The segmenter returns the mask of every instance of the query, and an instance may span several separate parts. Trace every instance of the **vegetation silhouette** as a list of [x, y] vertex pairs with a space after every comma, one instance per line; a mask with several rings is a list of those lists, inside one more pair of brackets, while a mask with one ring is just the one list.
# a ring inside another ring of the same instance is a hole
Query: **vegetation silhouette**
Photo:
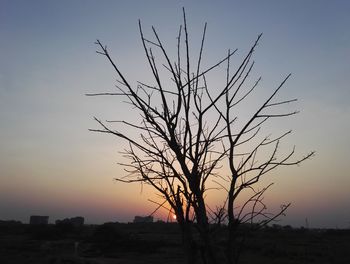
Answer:
[[[314, 155], [314, 151], [295, 159], [295, 147], [283, 155], [278, 152], [282, 140], [292, 133], [288, 131], [274, 136], [263, 134], [267, 121], [289, 117], [298, 112], [282, 109], [287, 105], [296, 101], [296, 99], [278, 100], [277, 95], [291, 75], [287, 75], [281, 82], [259, 105], [251, 104], [244, 108], [261, 81], [261, 76], [254, 81], [249, 80], [254, 67], [253, 54], [261, 38], [261, 33], [236, 68], [232, 66], [232, 57], [238, 50], [228, 50], [227, 55], [210, 66], [204, 68], [204, 45], [207, 27], [205, 23], [197, 59], [190, 52], [189, 32], [185, 12], [183, 8], [183, 25], [179, 26], [175, 59], [171, 58], [156, 29], [152, 27], [153, 39], [146, 38], [140, 20], [139, 31], [147, 63], [152, 73], [153, 83], [138, 81], [136, 86], [132, 85], [112, 58], [107, 47], [97, 40], [98, 53], [104, 56], [109, 62], [118, 76], [117, 92], [86, 94], [90, 96], [121, 96], [139, 115], [139, 119], [132, 121], [124, 119], [103, 121], [95, 117], [101, 128], [90, 130], [110, 134], [127, 141], [129, 147], [122, 152], [128, 161], [122, 163], [128, 175], [115, 180], [125, 183], [139, 183], [151, 185], [158, 193], [161, 200], [153, 201], [158, 208], [164, 208], [175, 215], [182, 233], [182, 239], [188, 263], [238, 263], [244, 239], [239, 235], [238, 228], [241, 224], [248, 224], [254, 228], [264, 226], [273, 221], [283, 214], [290, 204], [282, 205], [279, 211], [273, 214], [268, 211], [262, 197], [272, 184], [263, 187], [258, 183], [270, 172], [278, 167], [297, 165]], [[210, 207], [207, 198], [210, 184], [215, 184], [214, 189], [220, 190], [224, 197], [221, 203], [216, 205], [215, 209]], [[226, 68], [222, 82], [215, 83], [214, 89], [210, 87], [210, 78], [224, 64]], [[122, 128], [137, 131], [140, 137], [133, 137], [131, 133], [123, 132]], [[218, 236], [221, 223], [227, 224], [227, 229]]]

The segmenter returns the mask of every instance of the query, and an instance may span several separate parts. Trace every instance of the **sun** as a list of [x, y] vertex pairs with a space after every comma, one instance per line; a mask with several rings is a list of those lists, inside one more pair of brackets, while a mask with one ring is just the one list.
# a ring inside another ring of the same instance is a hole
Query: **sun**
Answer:
[[173, 220], [176, 220], [177, 218], [175, 214], [172, 216]]

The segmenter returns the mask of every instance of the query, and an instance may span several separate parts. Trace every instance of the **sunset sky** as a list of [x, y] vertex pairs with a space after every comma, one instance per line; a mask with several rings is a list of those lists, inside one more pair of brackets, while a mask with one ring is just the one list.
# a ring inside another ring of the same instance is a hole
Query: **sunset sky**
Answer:
[[138, 31], [138, 18], [142, 21], [146, 34], [151, 33], [150, 28], [153, 24], [170, 50], [175, 48], [178, 27], [182, 21], [182, 6], [186, 9], [192, 51], [197, 51], [204, 23], [208, 22], [204, 59], [209, 64], [226, 55], [228, 49], [238, 48], [240, 56], [246, 52], [261, 31], [263, 36], [254, 56], [256, 63], [255, 74], [264, 77], [258, 92], [267, 97], [287, 74], [293, 73], [280, 95], [286, 99], [299, 98], [294, 107], [300, 111], [299, 115], [275, 123], [271, 128], [277, 131], [293, 129], [293, 136], [287, 139], [286, 146], [295, 145], [300, 157], [311, 151], [316, 151], [316, 156], [297, 167], [290, 167], [275, 171], [267, 181], [276, 183], [265, 198], [272, 210], [282, 203], [291, 202], [292, 206], [281, 223], [298, 227], [304, 225], [306, 217], [311, 227], [350, 228], [350, 29], [350, 1], [302, 0], [194, 1], [139, 0], [117, 1], [52, 1], [0, 0], [0, 220], [15, 219], [28, 223], [29, 215], [49, 215], [51, 223], [57, 219], [81, 215], [90, 223], [102, 223], [108, 221], [131, 221], [135, 215], [146, 215], [153, 211], [155, 205], [146, 200], [150, 196], [154, 197], [154, 190], [146, 188], [142, 191], [139, 185], [127, 185], [115, 182], [113, 178], [124, 175], [123, 169], [119, 165], [123, 143], [112, 136], [90, 132], [88, 128], [98, 128], [93, 116], [105, 119], [121, 119], [131, 112], [131, 108], [116, 97], [86, 97], [86, 93], [112, 91], [116, 75], [104, 58], [96, 53], [95, 39], [99, 39], [108, 46], [111, 54], [127, 77], [133, 82], [147, 78], [148, 71]]

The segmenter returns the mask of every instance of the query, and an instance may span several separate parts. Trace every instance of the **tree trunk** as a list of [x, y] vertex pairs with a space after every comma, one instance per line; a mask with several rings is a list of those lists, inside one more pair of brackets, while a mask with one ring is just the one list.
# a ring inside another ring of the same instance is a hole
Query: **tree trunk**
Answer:
[[201, 243], [202, 241], [201, 250], [203, 263], [208, 264], [215, 264], [219, 263], [213, 247], [213, 243], [212, 238], [210, 234], [210, 229], [207, 216], [206, 213], [206, 209], [203, 197], [199, 195], [198, 200], [198, 211], [196, 215], [197, 216], [198, 228], [200, 233]]
[[192, 233], [192, 228], [190, 223], [183, 223], [182, 228], [181, 226], [182, 232], [182, 242], [184, 249], [187, 261], [187, 264], [192, 264], [196, 263], [196, 259], [197, 249], [196, 243], [193, 238]]

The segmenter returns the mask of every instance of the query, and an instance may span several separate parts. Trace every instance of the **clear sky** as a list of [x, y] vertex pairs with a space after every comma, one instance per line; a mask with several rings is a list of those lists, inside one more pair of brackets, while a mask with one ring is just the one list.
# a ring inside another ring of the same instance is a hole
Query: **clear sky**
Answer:
[[91, 117], [96, 116], [106, 119], [119, 119], [131, 110], [117, 98], [85, 97], [84, 93], [112, 91], [116, 75], [103, 57], [96, 54], [94, 42], [97, 38], [105, 43], [127, 77], [134, 81], [147, 77], [146, 66], [138, 32], [137, 20], [141, 18], [147, 33], [152, 24], [170, 49], [174, 48], [178, 26], [181, 22], [181, 7], [186, 8], [192, 45], [198, 44], [204, 22], [208, 22], [205, 56], [208, 63], [224, 56], [229, 48], [245, 52], [260, 32], [264, 33], [255, 55], [256, 74], [263, 76], [262, 95], [267, 95], [288, 72], [293, 74], [282, 93], [285, 99], [296, 96], [299, 100], [295, 106], [302, 113], [271, 127], [278, 130], [294, 129], [294, 133], [287, 143], [296, 145], [300, 156], [315, 149], [316, 156], [298, 167], [279, 170], [268, 179], [275, 184], [266, 198], [273, 209], [282, 203], [291, 201], [292, 205], [282, 223], [297, 226], [305, 225], [305, 217], [313, 227], [350, 227], [350, 221], [350, 103], [350, 1], [273, 0], [229, 1], [78, 1], [34, 1], [0, 0], [0, 219], [15, 219], [27, 222], [31, 214], [50, 215], [50, 221], [60, 218], [81, 215], [90, 223], [101, 223], [107, 221], [131, 221], [134, 215], [151, 213], [154, 205], [146, 200], [154, 192], [146, 188], [142, 193], [139, 185], [131, 186], [114, 182], [113, 178], [123, 175], [123, 169], [117, 165], [120, 158], [121, 142], [110, 136], [89, 132], [88, 129], [98, 127]]

